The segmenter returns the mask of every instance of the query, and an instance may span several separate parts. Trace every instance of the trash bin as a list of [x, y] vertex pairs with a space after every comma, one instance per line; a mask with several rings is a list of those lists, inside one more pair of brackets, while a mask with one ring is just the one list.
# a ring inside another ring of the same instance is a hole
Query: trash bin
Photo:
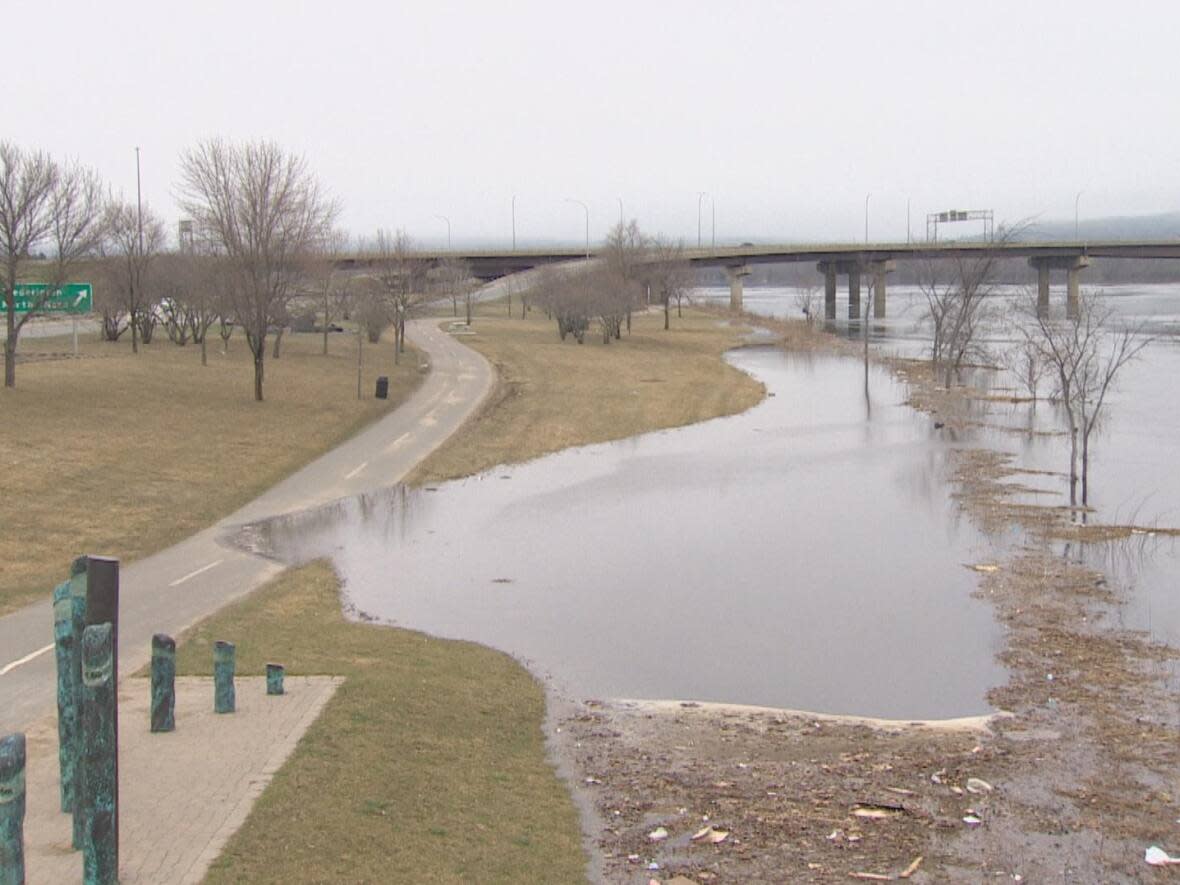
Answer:
[[388, 399], [389, 380], [387, 376], [379, 376], [376, 380], [376, 389], [375, 394], [377, 399]]

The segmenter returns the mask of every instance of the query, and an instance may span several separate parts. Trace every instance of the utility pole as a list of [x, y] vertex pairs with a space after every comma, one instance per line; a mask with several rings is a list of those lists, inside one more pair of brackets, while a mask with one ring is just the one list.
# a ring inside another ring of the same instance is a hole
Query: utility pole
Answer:
[[712, 225], [711, 232], [711, 246], [714, 250], [716, 247], [716, 225], [715, 202], [714, 198], [710, 196], [711, 204]]
[[865, 203], [864, 226], [865, 233], [864, 234], [864, 240], [866, 244], [869, 242], [869, 202], [871, 197], [871, 193], [866, 194]]
[[1075, 241], [1079, 240], [1079, 208], [1080, 198], [1085, 191], [1078, 191], [1075, 198]]
[[515, 206], [516, 194], [513, 194], [511, 200], [512, 236], [512, 251], [516, 252], [516, 237], [515, 214]]

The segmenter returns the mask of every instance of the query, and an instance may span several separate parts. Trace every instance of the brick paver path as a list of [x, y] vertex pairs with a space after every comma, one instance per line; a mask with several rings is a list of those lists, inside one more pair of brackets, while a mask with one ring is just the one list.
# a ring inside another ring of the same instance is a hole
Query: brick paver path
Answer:
[[[177, 678], [176, 731], [166, 734], [149, 733], [149, 687], [147, 679], [125, 679], [120, 684], [120, 883], [198, 883], [227, 840], [245, 820], [251, 806], [342, 681], [336, 677], [287, 677], [284, 696], [267, 697], [264, 677], [236, 679], [237, 713], [214, 715], [212, 679]], [[81, 853], [71, 850], [71, 817], [59, 811], [56, 718], [47, 718], [28, 730], [27, 807], [25, 830], [27, 885], [81, 883]]]

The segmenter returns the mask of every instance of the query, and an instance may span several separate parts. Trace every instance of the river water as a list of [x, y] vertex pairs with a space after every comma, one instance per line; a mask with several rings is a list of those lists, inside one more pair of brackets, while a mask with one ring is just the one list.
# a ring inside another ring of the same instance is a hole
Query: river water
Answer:
[[[1177, 381], [1180, 377], [1180, 284], [1106, 286], [1098, 296], [1113, 312], [1114, 324], [1141, 327], [1151, 340], [1138, 359], [1124, 367], [1107, 402], [1105, 418], [1091, 437], [1090, 504], [1097, 511], [1089, 517], [1090, 522], [1180, 528], [1180, 410], [1177, 406]], [[1123, 626], [1147, 632], [1152, 638], [1180, 647], [1180, 548], [1174, 538], [1137, 534], [1128, 542], [1064, 546], [1061, 554], [1081, 559], [1106, 572], [1123, 591], [1126, 603], [1114, 614]], [[1037, 406], [992, 403], [980, 406], [980, 418], [1011, 429], [1005, 432], [977, 432], [972, 442], [1012, 452], [1021, 466], [1058, 473], [1039, 482], [1051, 494], [1038, 497], [1038, 503], [1068, 503], [1068, 443], [1060, 414], [1048, 402]], [[920, 290], [899, 285], [888, 289], [888, 318], [870, 321], [870, 341], [879, 352], [910, 357], [928, 356], [931, 337]], [[752, 312], [775, 317], [801, 316], [801, 290], [783, 287], [748, 287], [743, 305]], [[993, 357], [1015, 342], [1010, 322], [991, 322], [983, 337]], [[1011, 319], [1025, 293], [1019, 286], [1000, 289], [997, 316]], [[1001, 371], [976, 379], [997, 388], [1015, 388], [1014, 378]], [[728, 304], [729, 288], [699, 290], [701, 300]], [[855, 337], [861, 334], [859, 323], [839, 318], [832, 326], [837, 333]], [[1057, 287], [1052, 294], [1052, 310], [1063, 310], [1064, 293]], [[837, 312], [847, 314], [842, 291]], [[1042, 383], [1041, 395], [1049, 394], [1049, 380]]]
[[775, 347], [735, 351], [730, 361], [762, 381], [771, 395], [745, 414], [608, 444], [583, 447], [422, 491], [400, 487], [256, 526], [263, 547], [289, 563], [330, 555], [343, 579], [349, 601], [359, 614], [448, 637], [471, 639], [511, 652], [572, 696], [695, 699], [902, 718], [960, 716], [988, 711], [983, 695], [1004, 677], [994, 658], [1001, 637], [987, 604], [971, 598], [977, 575], [964, 566], [996, 557], [990, 543], [959, 517], [943, 479], [950, 447], [929, 419], [903, 406], [905, 392], [886, 372], [872, 371], [867, 400], [861, 363], [832, 356], [790, 355]]

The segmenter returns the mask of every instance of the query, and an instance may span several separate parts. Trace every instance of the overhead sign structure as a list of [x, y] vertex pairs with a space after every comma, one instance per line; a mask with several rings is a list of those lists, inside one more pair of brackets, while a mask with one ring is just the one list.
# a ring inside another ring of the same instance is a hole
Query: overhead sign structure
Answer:
[[14, 291], [14, 308], [17, 313], [27, 313], [34, 310], [39, 313], [59, 313], [82, 314], [91, 312], [93, 308], [93, 294], [92, 285], [88, 283], [70, 283], [55, 287], [46, 295], [50, 288], [47, 284], [16, 284]]

